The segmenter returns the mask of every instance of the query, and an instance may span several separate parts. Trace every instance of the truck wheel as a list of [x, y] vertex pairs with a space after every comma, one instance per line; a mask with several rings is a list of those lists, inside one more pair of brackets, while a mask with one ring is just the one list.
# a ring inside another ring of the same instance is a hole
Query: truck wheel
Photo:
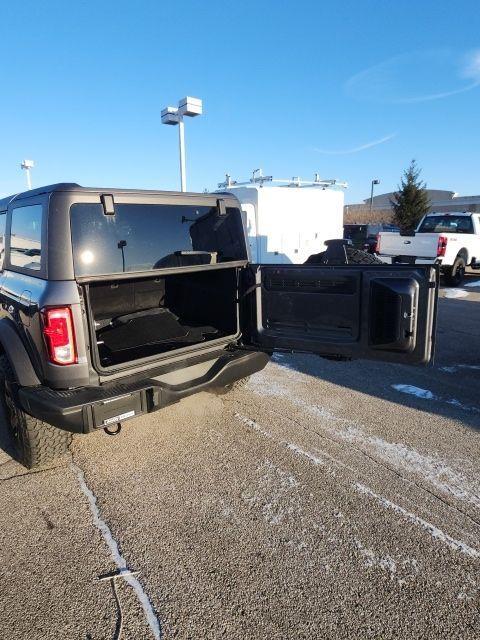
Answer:
[[465, 259], [461, 256], [458, 256], [455, 261], [453, 265], [450, 269], [445, 272], [446, 281], [449, 286], [456, 287], [461, 286], [464, 280], [465, 275], [466, 263]]
[[6, 356], [2, 355], [0, 359], [0, 405], [4, 415], [0, 417], [11, 437], [16, 451], [16, 456], [19, 462], [29, 469], [41, 468], [50, 464], [67, 451], [72, 439], [72, 434], [52, 426], [25, 413], [18, 405], [14, 393], [15, 380], [12, 368]]
[[247, 376], [236, 381], [228, 385], [219, 388], [214, 391], [218, 395], [225, 395], [236, 390], [244, 388], [249, 380], [250, 376]]

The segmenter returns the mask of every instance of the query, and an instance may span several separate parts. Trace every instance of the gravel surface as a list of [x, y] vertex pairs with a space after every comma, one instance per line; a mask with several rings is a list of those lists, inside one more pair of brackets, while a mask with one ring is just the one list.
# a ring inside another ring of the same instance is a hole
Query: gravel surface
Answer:
[[2, 562], [0, 566], [0, 639], [114, 638], [120, 615], [110, 581], [98, 579], [117, 570], [139, 572], [116, 580], [124, 626], [122, 638], [296, 638], [395, 638], [480, 638], [480, 287], [469, 286], [464, 296], [450, 297], [447, 288], [441, 291], [437, 357], [434, 368], [416, 368], [371, 362], [336, 363], [305, 355], [279, 355], [243, 389], [222, 397], [200, 394], [155, 414], [126, 423], [120, 436], [113, 438], [100, 433], [75, 439], [71, 454], [54, 468], [30, 475], [9, 457], [9, 441], [3, 441], [0, 456], [0, 511]]

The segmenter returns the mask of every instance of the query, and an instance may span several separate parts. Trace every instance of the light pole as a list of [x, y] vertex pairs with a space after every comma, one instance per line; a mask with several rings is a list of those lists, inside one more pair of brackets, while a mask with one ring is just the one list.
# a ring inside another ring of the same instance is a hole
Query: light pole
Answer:
[[378, 179], [373, 179], [371, 183], [371, 187], [370, 206], [369, 210], [371, 214], [372, 212], [373, 199], [374, 185], [380, 184], [380, 180]]
[[25, 170], [26, 174], [27, 182], [27, 186], [28, 190], [32, 190], [31, 176], [30, 171], [34, 166], [34, 161], [25, 159], [20, 165], [23, 170]]
[[186, 192], [186, 171], [185, 148], [184, 121], [184, 116], [193, 117], [202, 115], [203, 107], [202, 100], [200, 99], [187, 96], [179, 101], [178, 107], [167, 107], [161, 111], [161, 119], [163, 124], [170, 125], [178, 125], [179, 129], [179, 142], [180, 164], [181, 191]]

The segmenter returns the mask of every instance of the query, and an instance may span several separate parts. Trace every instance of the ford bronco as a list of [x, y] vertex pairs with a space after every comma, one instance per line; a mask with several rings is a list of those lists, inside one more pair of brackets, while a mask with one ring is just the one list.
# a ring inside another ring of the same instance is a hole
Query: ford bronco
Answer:
[[327, 250], [323, 264], [253, 265], [249, 259], [244, 220], [234, 195], [84, 188], [76, 184], [56, 184], [0, 200], [0, 398], [4, 415], [0, 428], [8, 430], [15, 443], [18, 459], [29, 468], [45, 465], [67, 450], [73, 433], [85, 434], [101, 428], [113, 434], [124, 421], [154, 411], [199, 391], [223, 392], [264, 367], [274, 351], [302, 351], [336, 359], [366, 358], [416, 364], [428, 364], [433, 354], [438, 268], [427, 265], [336, 264]]

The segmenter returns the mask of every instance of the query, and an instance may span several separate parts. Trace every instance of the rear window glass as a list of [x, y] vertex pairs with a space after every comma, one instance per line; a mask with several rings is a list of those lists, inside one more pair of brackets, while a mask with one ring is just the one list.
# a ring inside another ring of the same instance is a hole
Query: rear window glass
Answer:
[[75, 272], [77, 276], [100, 275], [217, 263], [247, 259], [242, 221], [239, 209], [227, 207], [225, 215], [220, 215], [217, 207], [178, 205], [115, 204], [115, 215], [105, 215], [101, 204], [74, 204], [71, 208], [71, 227]]
[[471, 216], [464, 216], [447, 215], [443, 216], [426, 216], [418, 230], [419, 233], [436, 232], [467, 233], [473, 233], [473, 228]]
[[10, 247], [10, 262], [12, 265], [36, 271], [40, 270], [41, 266], [41, 249], [42, 205], [33, 205], [29, 206], [15, 208], [12, 212]]

